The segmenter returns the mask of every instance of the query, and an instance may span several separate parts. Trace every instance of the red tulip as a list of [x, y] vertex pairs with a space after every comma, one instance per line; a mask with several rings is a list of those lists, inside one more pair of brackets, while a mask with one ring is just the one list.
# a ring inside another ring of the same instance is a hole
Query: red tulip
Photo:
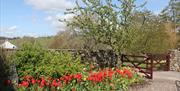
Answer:
[[82, 78], [82, 75], [81, 74], [78, 74], [74, 75], [74, 78], [78, 80], [79, 82]]
[[58, 85], [57, 81], [55, 80], [53, 80], [51, 86], [57, 87]]
[[91, 73], [87, 79], [90, 81], [99, 82], [103, 81], [103, 72], [101, 71], [97, 73]]
[[124, 72], [118, 69], [116, 69], [116, 72], [122, 76], [123, 78], [124, 76]]
[[11, 80], [4, 80], [4, 85], [10, 85], [11, 84]]
[[60, 80], [63, 81], [64, 79], [64, 77], [60, 77]]
[[21, 83], [24, 87], [28, 87], [29, 85], [30, 84], [26, 81], [22, 81], [22, 83]]
[[18, 88], [21, 88], [23, 85], [22, 84], [18, 84]]
[[40, 84], [40, 88], [43, 88], [45, 84], [41, 82]]
[[104, 72], [103, 76], [106, 77], [107, 75], [107, 74], [106, 70], [102, 71]]
[[51, 84], [48, 82], [46, 82], [45, 85], [48, 86]]
[[33, 84], [37, 83], [36, 82], [36, 81], [33, 77], [31, 80], [32, 85]]
[[111, 80], [114, 72], [112, 69], [111, 69], [109, 69], [108, 74], [108, 75]]
[[129, 77], [127, 78], [132, 78], [133, 75], [131, 71], [126, 69], [125, 68], [123, 72]]
[[42, 81], [38, 80], [36, 81], [39, 83]]
[[40, 88], [43, 88], [46, 82], [47, 81], [43, 78], [45, 77], [41, 77]]

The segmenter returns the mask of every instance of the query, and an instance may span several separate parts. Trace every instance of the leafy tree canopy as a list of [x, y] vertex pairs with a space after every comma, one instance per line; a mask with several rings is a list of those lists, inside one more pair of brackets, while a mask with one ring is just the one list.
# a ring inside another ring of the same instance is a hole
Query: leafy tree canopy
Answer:
[[76, 2], [76, 7], [72, 9], [68, 9], [68, 14], [71, 13], [75, 15], [72, 21], [66, 21], [68, 25], [77, 31], [84, 37], [84, 47], [88, 49], [111, 49], [117, 52], [163, 52], [170, 48], [169, 37], [166, 32], [164, 28], [164, 25], [160, 21], [158, 16], [154, 15], [149, 11], [147, 10], [141, 10], [144, 4], [138, 6], [135, 4], [136, 0], [82, 0], [82, 4], [78, 4], [80, 3]]

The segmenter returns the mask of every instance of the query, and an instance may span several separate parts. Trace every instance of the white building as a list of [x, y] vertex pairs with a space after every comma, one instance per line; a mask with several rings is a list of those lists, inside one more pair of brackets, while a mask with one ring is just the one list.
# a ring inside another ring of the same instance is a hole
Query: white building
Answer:
[[2, 48], [7, 49], [16, 49], [17, 47], [8, 41], [7, 40], [3, 42], [0, 44], [1, 49]]

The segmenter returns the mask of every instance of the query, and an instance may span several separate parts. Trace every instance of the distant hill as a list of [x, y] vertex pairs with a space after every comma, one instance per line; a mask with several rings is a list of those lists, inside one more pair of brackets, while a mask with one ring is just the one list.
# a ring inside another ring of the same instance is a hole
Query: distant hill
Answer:
[[21, 48], [24, 43], [28, 42], [32, 42], [37, 41], [35, 42], [41, 43], [39, 44], [46, 48], [49, 46], [49, 42], [50, 44], [53, 39], [53, 36], [41, 37], [36, 38], [32, 37], [24, 36], [26, 37], [18, 38], [11, 38], [10, 41], [12, 43], [18, 47], [19, 48]]
[[5, 37], [0, 36], [0, 40], [4, 40], [8, 39], [9, 40], [10, 39], [11, 41], [11, 38]]
[[19, 39], [19, 37], [16, 37], [12, 38], [0, 36], [0, 40], [8, 40]]
[[37, 38], [27, 36], [21, 37], [23, 38], [17, 37], [12, 38], [1, 36], [0, 37], [0, 44], [4, 42], [6, 40], [10, 40], [8, 41], [15, 45], [19, 48], [21, 48], [24, 43], [27, 42], [31, 42], [36, 41], [42, 45], [43, 47], [47, 48], [53, 39], [54, 36], [39, 37]]

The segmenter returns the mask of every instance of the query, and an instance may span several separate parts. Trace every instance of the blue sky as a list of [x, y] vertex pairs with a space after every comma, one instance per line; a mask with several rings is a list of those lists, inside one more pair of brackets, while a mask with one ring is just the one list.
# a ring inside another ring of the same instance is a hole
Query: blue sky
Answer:
[[[0, 0], [0, 36], [12, 37], [33, 36], [33, 37], [44, 36], [55, 35], [58, 31], [62, 31], [65, 30], [65, 24], [61, 23], [60, 24], [57, 20], [60, 18], [65, 18], [67, 19], [73, 16], [71, 15], [64, 15], [63, 12], [64, 12], [66, 8], [72, 8], [74, 5], [74, 0]], [[147, 9], [148, 9], [157, 14], [166, 6], [168, 5], [169, 0], [147, 0], [148, 1], [145, 7]], [[137, 4], [143, 3], [145, 0], [137, 0]]]

